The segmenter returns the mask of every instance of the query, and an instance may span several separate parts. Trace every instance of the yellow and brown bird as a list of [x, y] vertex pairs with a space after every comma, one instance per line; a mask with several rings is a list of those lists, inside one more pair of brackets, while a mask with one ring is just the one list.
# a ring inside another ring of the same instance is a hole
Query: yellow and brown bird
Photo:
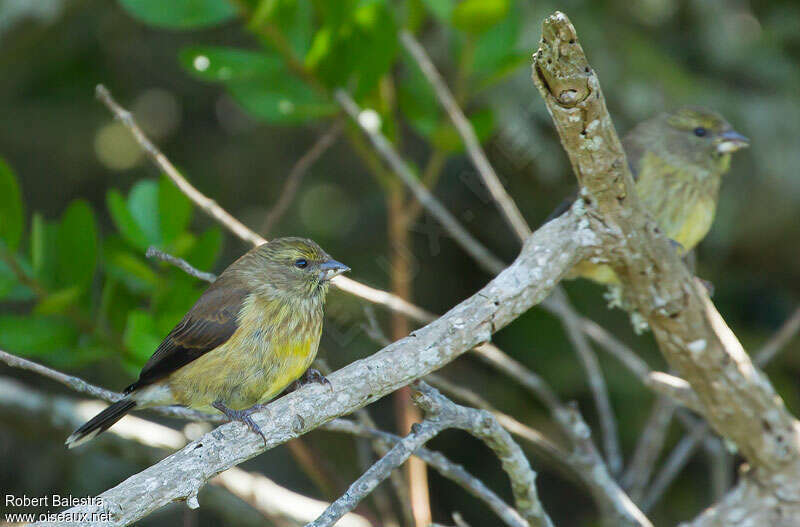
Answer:
[[305, 380], [327, 382], [317, 371], [308, 369], [316, 355], [323, 325], [323, 307], [331, 278], [349, 270], [347, 266], [333, 259], [313, 241], [300, 238], [279, 238], [251, 250], [233, 263], [212, 283], [183, 318], [166, 337], [143, 368], [137, 381], [124, 390], [125, 397], [107, 408], [75, 431], [65, 442], [69, 448], [85, 443], [107, 429], [133, 409], [176, 404], [204, 410], [215, 408], [231, 419], [243, 422], [263, 437], [263, 433], [250, 417], [251, 413], [282, 392], [289, 384], [303, 376]]
[[[676, 242], [682, 255], [689, 252], [706, 236], [712, 224], [717, 206], [721, 177], [729, 170], [732, 153], [749, 145], [749, 140], [732, 129], [731, 125], [718, 113], [701, 107], [684, 107], [672, 112], [661, 114], [638, 125], [625, 136], [623, 144], [634, 177], [637, 196], [669, 238]], [[584, 261], [575, 266], [570, 276], [585, 277], [604, 284], [618, 283], [618, 279], [609, 266]]]

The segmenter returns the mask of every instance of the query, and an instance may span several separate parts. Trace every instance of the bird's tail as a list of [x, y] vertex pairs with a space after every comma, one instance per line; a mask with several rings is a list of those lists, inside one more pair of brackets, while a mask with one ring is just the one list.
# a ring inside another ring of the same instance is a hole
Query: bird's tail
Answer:
[[82, 425], [73, 433], [68, 437], [65, 443], [68, 448], [73, 448], [89, 441], [109, 428], [119, 420], [136, 406], [136, 402], [127, 398], [119, 401], [106, 408], [90, 420]]

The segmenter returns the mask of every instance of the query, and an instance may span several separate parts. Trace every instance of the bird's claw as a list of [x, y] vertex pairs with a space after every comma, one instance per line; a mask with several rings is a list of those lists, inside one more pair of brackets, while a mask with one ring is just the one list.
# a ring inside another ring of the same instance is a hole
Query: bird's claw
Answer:
[[266, 437], [258, 425], [253, 420], [251, 416], [254, 412], [264, 409], [267, 404], [257, 404], [242, 410], [235, 410], [228, 407], [223, 403], [217, 400], [212, 406], [222, 412], [231, 421], [236, 421], [241, 422], [247, 426], [252, 431], [260, 436], [264, 442], [264, 446], [267, 447], [267, 441]]
[[332, 383], [317, 369], [310, 368], [305, 372], [301, 378], [301, 384], [314, 383], [321, 384], [327, 386], [332, 392], [333, 388]]

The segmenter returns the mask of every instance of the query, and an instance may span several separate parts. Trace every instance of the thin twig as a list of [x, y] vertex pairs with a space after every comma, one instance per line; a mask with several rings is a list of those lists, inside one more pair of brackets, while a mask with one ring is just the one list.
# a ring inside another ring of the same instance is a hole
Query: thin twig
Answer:
[[337, 120], [293, 166], [285, 180], [278, 199], [266, 216], [260, 231], [266, 236], [287, 210], [298, 189], [303, 178], [309, 169], [338, 139], [343, 129], [343, 124], [342, 120]]
[[518, 382], [538, 398], [548, 409], [554, 419], [571, 442], [573, 448], [566, 462], [577, 471], [589, 488], [595, 500], [609, 524], [621, 526], [635, 526], [650, 527], [651, 523], [623, 491], [619, 487], [611, 475], [591, 439], [591, 431], [576, 408], [563, 404], [555, 393], [544, 380], [521, 364], [491, 345], [487, 344], [474, 349], [480, 358]]
[[654, 467], [661, 453], [672, 418], [676, 408], [674, 403], [665, 396], [658, 396], [650, 414], [643, 428], [629, 465], [621, 480], [623, 487], [627, 489], [633, 500], [639, 502], [650, 479]]
[[[191, 185], [149, 140], [134, 121], [130, 113], [118, 104], [103, 85], [97, 85], [97, 96], [130, 131], [134, 138], [163, 172], [200, 208], [241, 239], [256, 245], [265, 244], [267, 240], [248, 228]], [[360, 298], [402, 314], [420, 323], [428, 323], [435, 319], [436, 315], [389, 292], [374, 288], [340, 275], [334, 278], [334, 284], [342, 290]], [[594, 322], [585, 318], [581, 318], [582, 328], [588, 335], [605, 349], [618, 358], [641, 378], [643, 370], [649, 371], [649, 367], [631, 350]], [[541, 304], [547, 310], [555, 313], [557, 307], [550, 298]], [[499, 269], [496, 261], [492, 266], [492, 273]]]
[[781, 326], [762, 348], [754, 354], [754, 362], [758, 365], [762, 367], [772, 360], [775, 356], [785, 345], [789, 343], [800, 330], [800, 307], [798, 307], [784, 322]]
[[458, 221], [431, 193], [419, 180], [408, 165], [403, 161], [389, 141], [375, 128], [370, 126], [363, 117], [361, 110], [352, 98], [342, 89], [337, 89], [334, 96], [339, 104], [368, 138], [373, 146], [385, 161], [431, 215], [435, 217], [481, 267], [492, 274], [498, 274], [507, 266], [489, 252], [487, 248], [471, 235]]
[[495, 202], [499, 207], [506, 221], [515, 233], [519, 240], [524, 242], [531, 234], [531, 230], [515, 203], [503, 186], [483, 150], [471, 124], [462, 111], [449, 89], [422, 46], [409, 31], [403, 30], [400, 35], [401, 41], [406, 49], [412, 55], [420, 69], [434, 89], [438, 99], [453, 122], [455, 127], [462, 139], [465, 147], [477, 170]]
[[[290, 520], [291, 525], [311, 520], [329, 504], [305, 496], [278, 485], [263, 475], [248, 472], [235, 466], [210, 481], [214, 485], [225, 489], [245, 502], [271, 521]], [[47, 394], [27, 386], [14, 379], [0, 376], [0, 406], [14, 411], [30, 419], [54, 425], [59, 429], [74, 429], [95, 414], [100, 406], [98, 402], [77, 400], [71, 397]], [[154, 463], [164, 456], [162, 451], [172, 452], [183, 447], [190, 442], [185, 433], [157, 423], [130, 415], [108, 430], [109, 437], [124, 440], [125, 452], [129, 451], [132, 445], [140, 445], [148, 448], [136, 453], [143, 454]], [[364, 518], [354, 513], [344, 517], [339, 525], [353, 527], [368, 527], [372, 524]]]
[[[508, 525], [516, 525], [521, 518], [518, 512], [500, 498], [479, 479], [473, 476], [460, 465], [453, 462], [440, 453], [421, 447], [414, 451], [413, 455], [421, 459], [440, 474], [462, 487], [473, 496], [481, 500], [500, 518]], [[374, 439], [389, 445], [395, 445], [404, 438], [365, 425], [342, 419], [336, 419], [324, 425], [324, 429], [337, 432], [344, 432]]]
[[568, 337], [576, 351], [586, 373], [597, 410], [602, 432], [604, 453], [610, 471], [614, 474], [620, 473], [623, 464], [617, 429], [616, 419], [613, 411], [603, 373], [596, 355], [580, 326], [580, 320], [571, 307], [565, 293], [561, 288], [556, 288], [552, 296], [557, 298], [562, 307], [560, 317]]
[[[267, 240], [243, 224], [215, 202], [200, 192], [186, 180], [168, 159], [147, 137], [135, 122], [130, 112], [118, 104], [105, 86], [99, 84], [96, 88], [96, 96], [131, 133], [138, 144], [165, 175], [199, 208], [242, 240], [256, 246], [266, 243]], [[334, 278], [332, 282], [340, 289], [370, 302], [384, 306], [391, 310], [399, 312], [419, 322], [429, 322], [435, 318], [433, 314], [388, 292], [374, 288], [341, 275]]]
[[[0, 350], [0, 360], [9, 366], [34, 372], [38, 374], [56, 381], [80, 393], [84, 393], [108, 402], [115, 402], [121, 399], [124, 395], [91, 384], [77, 377], [65, 374], [34, 362]], [[198, 421], [207, 421], [217, 423], [227, 422], [224, 417], [175, 406], [155, 407], [148, 409], [162, 415]]]
[[185, 260], [162, 251], [151, 245], [146, 251], [145, 256], [150, 259], [154, 259], [168, 263], [182, 270], [191, 276], [210, 283], [216, 281], [216, 275], [213, 273], [201, 271], [194, 267]]
[[654, 479], [649, 489], [640, 503], [642, 510], [647, 512], [655, 505], [672, 482], [683, 469], [696, 450], [702, 443], [710, 429], [705, 422], [697, 424], [695, 428], [681, 439], [668, 456], [661, 469]]
[[324, 527], [333, 525], [342, 514], [350, 510], [376, 486], [426, 442], [446, 428], [460, 428], [483, 440], [500, 459], [504, 469], [511, 480], [515, 502], [523, 517], [517, 517], [512, 525], [552, 526], [552, 522], [541, 507], [535, 487], [535, 474], [521, 450], [506, 432], [488, 412], [460, 406], [453, 403], [425, 383], [419, 383], [415, 401], [425, 412], [427, 418], [412, 430], [410, 434], [398, 442], [386, 455], [363, 474], [342, 497], [334, 502], [325, 513], [306, 527]]
[[[662, 408], [662, 415], [652, 415], [651, 419], [660, 418], [657, 428], [647, 426], [637, 449], [648, 449], [648, 459], [637, 465], [632, 464], [624, 480], [631, 490], [631, 494], [638, 503], [664, 440], [670, 419], [675, 409], [674, 403], [666, 403], [671, 409]], [[688, 461], [701, 441], [707, 441], [711, 435], [711, 428], [705, 427], [702, 437], [695, 440], [692, 435], [697, 431], [692, 429], [684, 435], [668, 457], [657, 480], [652, 485], [648, 499], [655, 502]], [[797, 308], [766, 343], [754, 355], [754, 362], [761, 367], [766, 366], [796, 334], [800, 328], [800, 308]], [[683, 400], [683, 404], [691, 408], [697, 409], [690, 401], [697, 403], [696, 395], [691, 399], [685, 399], [686, 387], [678, 390], [675, 384], [653, 382], [651, 387], [669, 395], [671, 399], [679, 401]], [[651, 376], [651, 381], [657, 381], [658, 377]], [[645, 437], [650, 440], [645, 443]], [[658, 375], [657, 371], [651, 375]]]

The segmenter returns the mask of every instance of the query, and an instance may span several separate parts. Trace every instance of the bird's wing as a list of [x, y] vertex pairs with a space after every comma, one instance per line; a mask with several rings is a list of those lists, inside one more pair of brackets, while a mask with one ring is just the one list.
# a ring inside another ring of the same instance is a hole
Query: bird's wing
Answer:
[[176, 370], [226, 342], [237, 329], [237, 316], [248, 294], [246, 289], [225, 287], [223, 276], [208, 288], [185, 316], [172, 330], [162, 342], [143, 368], [137, 381], [126, 388], [125, 393], [129, 393], [139, 388], [156, 382], [166, 377]]

